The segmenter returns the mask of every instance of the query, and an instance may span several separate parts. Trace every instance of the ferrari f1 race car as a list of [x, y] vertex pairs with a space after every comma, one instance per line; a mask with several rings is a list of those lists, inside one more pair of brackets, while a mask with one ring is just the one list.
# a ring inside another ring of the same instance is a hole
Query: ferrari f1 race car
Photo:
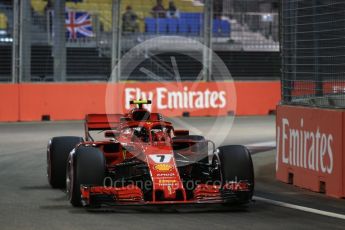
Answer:
[[[184, 204], [216, 203], [229, 204], [248, 204], [252, 199], [254, 188], [254, 176], [252, 160], [249, 152], [244, 146], [236, 145], [223, 146], [216, 148], [214, 142], [197, 135], [190, 135], [188, 130], [176, 130], [171, 123], [165, 120], [161, 114], [149, 112], [143, 105], [152, 103], [147, 100], [130, 101], [133, 108], [125, 114], [91, 114], [86, 116], [85, 123], [85, 138], [72, 136], [54, 137], [49, 141], [47, 149], [47, 172], [50, 185], [54, 188], [66, 188], [68, 199], [73, 206], [102, 207], [121, 205], [161, 205]], [[102, 141], [93, 140], [97, 135], [101, 137]]]

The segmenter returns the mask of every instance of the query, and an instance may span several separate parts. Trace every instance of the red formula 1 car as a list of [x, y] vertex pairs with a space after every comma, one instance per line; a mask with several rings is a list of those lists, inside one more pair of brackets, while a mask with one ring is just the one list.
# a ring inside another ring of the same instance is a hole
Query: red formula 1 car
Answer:
[[[66, 188], [69, 200], [73, 206], [81, 206], [96, 207], [117, 205], [182, 204], [214, 203], [235, 204], [246, 204], [252, 199], [254, 188], [254, 177], [252, 160], [249, 152], [244, 146], [234, 145], [215, 148], [215, 144], [202, 136], [190, 135], [188, 130], [177, 130], [159, 114], [150, 112], [142, 106], [152, 102], [143, 100], [129, 102], [135, 106], [127, 114], [87, 115], [85, 123], [85, 138], [68, 136], [52, 138], [49, 142], [47, 150], [47, 172], [50, 185], [54, 188]], [[98, 136], [101, 132], [103, 141], [95, 141], [91, 135], [95, 131]]]

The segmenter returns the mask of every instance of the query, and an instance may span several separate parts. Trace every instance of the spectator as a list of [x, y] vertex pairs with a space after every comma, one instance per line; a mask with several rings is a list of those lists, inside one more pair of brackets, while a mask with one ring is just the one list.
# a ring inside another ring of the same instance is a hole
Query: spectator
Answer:
[[168, 18], [178, 18], [179, 16], [179, 11], [176, 6], [174, 2], [174, 1], [171, 0], [169, 3], [169, 6], [167, 10], [167, 14], [166, 14]]
[[[54, 5], [52, 1], [53, 0], [47, 0], [47, 3], [44, 9], [45, 17], [49, 17], [49, 25], [48, 25], [51, 31], [53, 28], [53, 15]], [[34, 10], [32, 10], [32, 13], [34, 13]]]
[[6, 15], [4, 13], [0, 13], [0, 36], [3, 35], [7, 35], [8, 24], [8, 20]]
[[53, 0], [47, 0], [47, 3], [45, 7], [45, 12], [48, 13], [48, 11], [54, 10], [53, 9], [54, 5], [52, 1]]
[[136, 15], [134, 11], [133, 11], [131, 6], [127, 6], [126, 11], [123, 15], [122, 18], [122, 28], [123, 32], [127, 33], [130, 32], [132, 33], [137, 32], [139, 31], [139, 27], [137, 21], [138, 16]]
[[152, 13], [155, 18], [165, 18], [166, 14], [166, 11], [163, 5], [162, 0], [157, 0], [157, 4], [152, 9]]
[[223, 11], [223, 1], [221, 0], [214, 0], [213, 3], [214, 19], [221, 19]]
[[13, 0], [1, 0], [0, 4], [4, 4], [10, 6], [13, 4]]

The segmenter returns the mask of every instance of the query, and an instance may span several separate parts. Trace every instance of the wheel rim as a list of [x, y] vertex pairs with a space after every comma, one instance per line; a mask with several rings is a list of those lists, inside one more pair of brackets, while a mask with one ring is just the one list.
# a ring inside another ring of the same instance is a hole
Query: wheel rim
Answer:
[[71, 198], [73, 190], [73, 173], [72, 160], [69, 156], [68, 161], [66, 169], [66, 189], [67, 195], [70, 201], [71, 199]]
[[50, 152], [47, 152], [47, 174], [49, 182], [51, 182], [51, 165]]
[[212, 162], [213, 167], [213, 171], [212, 174], [213, 180], [218, 182], [219, 181], [222, 186], [223, 183], [221, 169], [220, 163], [218, 157], [215, 155]]
[[51, 150], [52, 140], [49, 140], [47, 148], [47, 166], [46, 171], [47, 169], [47, 175], [49, 183], [52, 184], [51, 177], [52, 177], [52, 173], [51, 158]]

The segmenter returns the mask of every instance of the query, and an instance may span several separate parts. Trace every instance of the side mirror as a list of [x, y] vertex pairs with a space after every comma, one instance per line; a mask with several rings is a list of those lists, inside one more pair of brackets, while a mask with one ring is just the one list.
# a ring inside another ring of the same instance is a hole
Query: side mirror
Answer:
[[174, 135], [177, 136], [185, 136], [189, 135], [189, 130], [174, 130]]
[[106, 131], [105, 133], [105, 137], [108, 138], [115, 138], [119, 136], [120, 134], [120, 132], [116, 130], [112, 130], [110, 131]]

